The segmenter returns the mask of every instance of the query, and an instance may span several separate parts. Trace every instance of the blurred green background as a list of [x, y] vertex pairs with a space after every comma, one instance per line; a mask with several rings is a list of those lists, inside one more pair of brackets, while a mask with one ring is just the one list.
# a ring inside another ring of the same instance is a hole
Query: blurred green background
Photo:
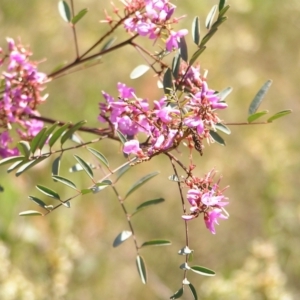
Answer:
[[[219, 115], [227, 122], [242, 122], [246, 120], [248, 106], [255, 93], [267, 79], [273, 79], [273, 84], [260, 109], [268, 109], [272, 114], [285, 109], [293, 109], [292, 115], [265, 126], [231, 126], [232, 134], [226, 138], [226, 148], [216, 144], [206, 146], [204, 156], [196, 159], [197, 173], [200, 177], [214, 167], [223, 175], [222, 184], [231, 186], [226, 192], [230, 200], [230, 220], [220, 222], [216, 235], [211, 235], [200, 218], [190, 223], [191, 248], [195, 250], [194, 263], [215, 269], [217, 277], [207, 278], [191, 273], [188, 278], [196, 288], [201, 299], [299, 299], [300, 252], [299, 157], [299, 82], [300, 2], [295, 0], [231, 0], [227, 20], [208, 44], [208, 48], [200, 58], [201, 69], [209, 69], [208, 80], [210, 88], [220, 90], [230, 85], [234, 91], [227, 99], [230, 107]], [[6, 188], [0, 195], [0, 299], [73, 299], [167, 299], [181, 286], [182, 272], [179, 268], [184, 259], [176, 254], [184, 245], [184, 225], [181, 219], [181, 208], [176, 185], [166, 178], [173, 173], [167, 160], [162, 157], [137, 166], [128, 172], [117, 185], [122, 196], [137, 179], [157, 169], [162, 173], [126, 200], [129, 211], [146, 200], [162, 197], [166, 199], [164, 203], [141, 212], [132, 220], [139, 243], [156, 238], [171, 239], [172, 245], [168, 247], [146, 248], [141, 252], [147, 264], [149, 281], [146, 286], [141, 283], [135, 267], [135, 250], [131, 239], [117, 248], [112, 247], [113, 240], [120, 231], [129, 229], [116, 197], [108, 189], [100, 193], [73, 200], [71, 209], [61, 208], [46, 217], [23, 218], [18, 216], [19, 211], [36, 208], [27, 195], [42, 196], [35, 188], [35, 184], [43, 184], [59, 191], [63, 198], [71, 197], [73, 192], [52, 182], [49, 165], [41, 165], [17, 178], [6, 172], [5, 167], [0, 168], [1, 184]], [[118, 81], [134, 86], [139, 96], [158, 100], [162, 92], [154, 88], [156, 80], [150, 73], [135, 81], [130, 80], [128, 74], [136, 66], [144, 61], [128, 46], [122, 52], [109, 54], [95, 67], [60, 78], [48, 84], [49, 101], [41, 107], [42, 115], [56, 119], [75, 122], [87, 118], [89, 126], [97, 126], [98, 104], [102, 100], [101, 90], [114, 93]], [[30, 45], [36, 60], [48, 59], [38, 68], [47, 73], [62, 62], [74, 60], [74, 50], [71, 30], [58, 15], [57, 1], [37, 1], [1, 0], [0, 13], [0, 46], [6, 47], [5, 37], [20, 38], [25, 45]], [[89, 8], [89, 12], [78, 25], [79, 46], [82, 52], [107, 30], [107, 25], [98, 22], [104, 18], [103, 10], [113, 11], [107, 1], [75, 1], [75, 9]], [[177, 15], [188, 15], [179, 26], [190, 29], [194, 15], [200, 16], [202, 36], [205, 32], [204, 21], [210, 9], [217, 1], [204, 0], [200, 1], [173, 1], [178, 6]], [[124, 161], [117, 143], [104, 141], [94, 146], [107, 156], [113, 168]], [[64, 157], [62, 175], [74, 180], [81, 188], [91, 184], [84, 174], [68, 174], [68, 168], [74, 164], [73, 152]], [[192, 299], [188, 290], [182, 299]], [[90, 158], [83, 149], [77, 154]], [[195, 50], [189, 35], [190, 52]], [[176, 154], [181, 160], [185, 159], [184, 152]], [[92, 136], [82, 135], [88, 140]]]

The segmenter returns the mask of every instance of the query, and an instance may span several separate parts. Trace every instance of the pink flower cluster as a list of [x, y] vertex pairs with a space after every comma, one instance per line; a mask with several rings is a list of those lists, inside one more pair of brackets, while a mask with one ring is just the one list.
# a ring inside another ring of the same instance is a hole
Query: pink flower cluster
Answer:
[[[175, 102], [170, 105], [170, 101], [165, 97], [159, 100], [154, 100], [152, 110], [147, 100], [139, 98], [135, 95], [133, 88], [128, 87], [124, 84], [118, 82], [118, 89], [119, 95], [116, 101], [111, 95], [103, 91], [102, 93], [107, 103], [99, 103], [100, 109], [99, 121], [104, 122], [108, 122], [114, 130], [118, 130], [130, 139], [125, 144], [123, 149], [124, 153], [137, 155], [141, 159], [149, 158], [159, 152], [168, 151], [178, 146], [180, 142], [184, 139], [191, 141], [190, 136], [192, 133], [194, 142], [197, 134], [196, 140], [209, 139], [209, 130], [214, 129], [214, 125], [220, 121], [214, 110], [226, 108], [227, 104], [221, 102], [213, 90], [208, 89], [207, 82], [201, 81], [202, 88], [194, 94], [185, 95], [184, 103], [184, 107], [179, 107], [179, 102]], [[140, 133], [146, 134], [148, 140], [141, 145], [135, 136]]]
[[[126, 0], [122, 1], [125, 6], [125, 14], [126, 18], [124, 22], [124, 26], [127, 31], [132, 33], [136, 33], [142, 36], [146, 36], [150, 39], [155, 40], [159, 38], [164, 38], [166, 45], [166, 50], [171, 51], [174, 49], [178, 49], [178, 40], [189, 32], [187, 29], [182, 29], [177, 32], [173, 30], [172, 25], [178, 23], [179, 18], [171, 18], [175, 10], [176, 6], [171, 3], [167, 0]], [[111, 18], [107, 16], [107, 21], [111, 23]]]
[[29, 115], [39, 115], [36, 109], [39, 104], [45, 101], [47, 95], [41, 96], [41, 91], [45, 88], [44, 85], [48, 80], [46, 74], [37, 71], [37, 63], [30, 61], [31, 52], [20, 44], [16, 44], [13, 39], [7, 37], [8, 47], [8, 52], [4, 53], [1, 48], [0, 66], [6, 66], [6, 71], [1, 72], [4, 80], [4, 88], [0, 102], [0, 132], [0, 137], [1, 141], [0, 150], [0, 156], [5, 157], [18, 154], [16, 148], [13, 150], [9, 150], [9, 143], [13, 141], [9, 134], [13, 124], [18, 124], [17, 132], [22, 139], [31, 140], [40, 130], [43, 126], [43, 122], [28, 118]]
[[218, 219], [228, 219], [228, 214], [224, 208], [228, 203], [226, 200], [229, 200], [222, 194], [225, 189], [221, 190], [219, 188], [219, 181], [212, 185], [214, 174], [215, 176], [215, 170], [213, 170], [207, 174], [205, 178], [201, 179], [197, 178], [194, 178], [187, 183], [190, 188], [187, 193], [187, 199], [192, 207], [190, 209], [191, 213], [181, 217], [186, 220], [190, 220], [198, 217], [202, 213], [203, 213], [206, 226], [214, 235], [216, 233], [215, 228], [215, 224], [218, 224]]

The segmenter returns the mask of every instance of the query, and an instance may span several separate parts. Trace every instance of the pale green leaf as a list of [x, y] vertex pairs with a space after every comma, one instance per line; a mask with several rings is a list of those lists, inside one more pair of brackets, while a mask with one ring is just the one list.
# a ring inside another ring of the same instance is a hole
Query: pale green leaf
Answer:
[[137, 189], [139, 188], [148, 181], [159, 174], [159, 172], [154, 172], [145, 176], [139, 180], [130, 188], [125, 197], [124, 200], [132, 193]]

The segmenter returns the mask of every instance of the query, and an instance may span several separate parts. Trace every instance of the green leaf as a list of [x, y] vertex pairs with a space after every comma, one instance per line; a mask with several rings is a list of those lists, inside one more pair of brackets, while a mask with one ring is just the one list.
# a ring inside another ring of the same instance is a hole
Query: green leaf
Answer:
[[[83, 171], [84, 170], [80, 164], [76, 164], [70, 168], [69, 171], [70, 173]], [[88, 164], [91, 169], [95, 169], [96, 167], [95, 165], [88, 163]]]
[[164, 246], [171, 245], [171, 242], [167, 240], [152, 240], [150, 241], [144, 242], [140, 247], [140, 248], [148, 246]]
[[47, 206], [43, 201], [38, 198], [33, 196], [31, 196], [27, 197], [41, 207], [47, 209], [48, 211]]
[[99, 183], [98, 183], [90, 189], [94, 194], [95, 194], [99, 192], [111, 185], [113, 183], [109, 180], [105, 180], [103, 181]]
[[224, 8], [224, 7], [226, 0], [220, 0], [219, 3], [219, 8], [218, 6], [219, 12]]
[[224, 146], [226, 145], [226, 144], [223, 138], [216, 132], [212, 130], [210, 130], [210, 135], [214, 141]]
[[131, 162], [128, 162], [120, 168], [116, 174], [117, 177], [115, 181], [116, 182], [131, 168], [130, 163]]
[[127, 140], [126, 136], [122, 134], [118, 129], [116, 132], [120, 140], [123, 145], [127, 142]]
[[207, 16], [205, 23], [206, 28], [209, 29], [210, 29], [211, 26], [215, 15], [217, 9], [217, 5], [214, 5]]
[[219, 14], [218, 18], [220, 18], [225, 15], [225, 14], [228, 10], [230, 7], [228, 4], [227, 6], [223, 7], [221, 11], [219, 11]]
[[100, 52], [102, 52], [110, 48], [110, 46], [117, 40], [115, 39], [117, 38], [113, 37], [111, 38], [105, 43], [103, 47], [102, 47]]
[[88, 175], [92, 180], [93, 178], [93, 172], [89, 165], [88, 166], [88, 162], [87, 164], [83, 159], [76, 155], [74, 155], [75, 159], [76, 159], [83, 169]]
[[180, 182], [180, 180], [176, 175], [172, 175], [167, 178], [171, 181], [177, 182]]
[[83, 16], [84, 18], [84, 16], [88, 11], [88, 9], [86, 8], [84, 9], [81, 10], [81, 12], [80, 10], [78, 14], [73, 17], [71, 21], [73, 25], [74, 24], [75, 25], [78, 21], [82, 19]]
[[81, 121], [77, 123], [71, 127], [62, 135], [61, 139], [60, 141], [62, 146], [72, 135], [73, 135], [75, 131], [79, 129], [85, 124], [86, 124], [86, 122], [88, 121], [85, 120]]
[[248, 110], [248, 115], [252, 115], [256, 112], [262, 101], [267, 92], [270, 87], [272, 83], [272, 80], [268, 80], [261, 88], [257, 93], [251, 103]]
[[64, 21], [68, 23], [71, 21], [71, 16], [70, 9], [68, 5], [65, 1], [59, 1], [58, 5], [58, 9], [61, 16]]
[[216, 96], [220, 99], [219, 102], [225, 100], [226, 97], [231, 93], [233, 89], [230, 87], [228, 87], [216, 94]]
[[16, 175], [17, 176], [19, 176], [24, 172], [31, 168], [37, 164], [41, 162], [45, 159], [47, 158], [47, 156], [44, 156], [40, 157], [36, 159], [30, 161], [24, 164], [17, 170]]
[[103, 154], [96, 150], [92, 148], [88, 147], [87, 146], [88, 151], [89, 151], [95, 156], [107, 167], [109, 167], [109, 163], [107, 159]]
[[77, 188], [75, 184], [71, 181], [70, 180], [65, 178], [61, 176], [56, 175], [52, 175], [53, 180], [54, 180], [61, 183], [74, 189], [77, 190]]
[[67, 123], [65, 124], [58, 129], [51, 137], [49, 141], [49, 146], [52, 147], [56, 141], [57, 141], [70, 125], [70, 123]]
[[45, 133], [41, 138], [39, 142], [38, 147], [40, 149], [42, 149], [44, 145], [49, 137], [51, 135], [58, 125], [58, 122], [57, 122], [53, 124]]
[[189, 65], [193, 65], [194, 63], [206, 48], [205, 46], [201, 47], [193, 54], [193, 55], [189, 63]]
[[47, 131], [47, 127], [43, 127], [45, 128], [42, 128], [40, 132], [34, 137], [30, 143], [30, 150], [32, 153], [36, 153], [35, 152], [44, 136], [46, 131]]
[[43, 216], [43, 214], [37, 211], [31, 210], [26, 210], [28, 211], [24, 211], [20, 213], [19, 212], [19, 216]]
[[116, 247], [123, 243], [125, 241], [132, 236], [132, 232], [130, 231], [122, 231], [115, 239], [113, 243], [113, 247]]
[[171, 94], [171, 92], [173, 89], [173, 82], [172, 73], [171, 69], [168, 68], [164, 75], [163, 80], [164, 93], [167, 95]]
[[179, 70], [180, 66], [181, 57], [180, 54], [178, 54], [173, 58], [172, 63], [172, 73], [175, 79], [179, 78], [178, 77]]
[[147, 283], [147, 273], [145, 264], [143, 259], [142, 256], [137, 255], [136, 262], [137, 267], [142, 283], [145, 284]]
[[83, 189], [80, 191], [82, 195], [84, 195], [92, 192], [92, 190], [90, 189]]
[[41, 185], [37, 185], [36, 187], [39, 191], [48, 196], [52, 198], [60, 200], [60, 198], [59, 194], [54, 191], [51, 189]]
[[200, 26], [199, 17], [195, 17], [192, 24], [192, 36], [193, 40], [196, 45], [199, 45], [200, 41]]
[[125, 197], [124, 200], [132, 193], [137, 189], [147, 182], [148, 181], [160, 173], [158, 172], [155, 172], [151, 173], [145, 176], [139, 180], [130, 188]]
[[183, 294], [183, 288], [182, 286], [179, 290], [174, 293], [175, 294], [171, 296], [170, 299], [176, 299], [180, 298]]
[[17, 145], [18, 148], [22, 155], [23, 153], [24, 157], [29, 158], [30, 154], [30, 147], [29, 142], [25, 141], [20, 141]]
[[265, 111], [257, 112], [251, 115], [247, 118], [247, 121], [250, 123], [263, 116], [267, 114], [268, 112], [266, 109]]
[[198, 300], [198, 298], [196, 290], [192, 284], [190, 282], [188, 285], [192, 294], [194, 298], [194, 300]]
[[154, 205], [161, 203], [165, 201], [163, 198], [159, 198], [157, 199], [149, 200], [145, 202], [138, 206], [135, 210], [131, 215], [132, 216], [143, 209], [148, 207]]
[[180, 36], [179, 47], [179, 52], [183, 61], [187, 62], [188, 60], [188, 51], [186, 41], [184, 37], [185, 36], [181, 37]]
[[62, 155], [62, 154], [60, 155], [56, 158], [55, 159], [52, 164], [52, 175], [59, 175], [60, 166]]
[[19, 161], [23, 161], [25, 158], [25, 156], [12, 156], [10, 157], [5, 158], [1, 160], [0, 161], [0, 166], [3, 165], [13, 163]]
[[215, 28], [211, 28], [211, 29], [204, 37], [201, 42], [199, 48], [200, 46], [200, 49], [208, 42], [217, 31], [219, 29]]
[[215, 272], [205, 267], [199, 266], [194, 266], [190, 267], [191, 270], [192, 271], [198, 274], [206, 276], [215, 276]]
[[230, 133], [231, 135], [231, 132], [229, 128], [223, 124], [222, 123], [218, 123], [214, 125], [216, 129], [224, 133], [229, 135]]
[[148, 65], [140, 65], [136, 67], [130, 74], [130, 79], [136, 79], [140, 77], [146, 73], [150, 68]]
[[20, 168], [20, 166], [24, 164], [26, 161], [18, 161], [16, 162], [10, 166], [7, 170], [8, 174], [9, 173], [13, 171], [18, 168]]
[[224, 22], [228, 19], [225, 15], [224, 17], [219, 17], [217, 21], [212, 25], [211, 30], [215, 28], [217, 29], [217, 27], [218, 27]]
[[291, 111], [293, 110], [285, 110], [280, 112], [279, 112], [274, 115], [267, 120], [267, 122], [271, 122], [276, 119], [280, 118], [293, 112]]

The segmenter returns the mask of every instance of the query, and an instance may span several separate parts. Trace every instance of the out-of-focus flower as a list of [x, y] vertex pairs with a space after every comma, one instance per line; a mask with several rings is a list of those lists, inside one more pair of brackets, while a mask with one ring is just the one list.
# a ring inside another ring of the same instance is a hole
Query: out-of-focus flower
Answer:
[[[17, 131], [21, 138], [28, 140], [31, 140], [43, 126], [43, 122], [33, 120], [28, 117], [31, 115], [38, 115], [37, 106], [46, 100], [47, 95], [41, 95], [41, 93], [45, 88], [45, 84], [48, 80], [46, 74], [42, 73], [37, 70], [37, 63], [30, 60], [31, 52], [20, 43], [16, 44], [13, 39], [7, 37], [8, 47], [8, 53], [0, 52], [2, 56], [0, 60], [2, 68], [7, 64], [6, 71], [2, 71], [2, 78], [4, 79], [4, 83], [2, 96], [0, 99], [0, 130], [5, 132], [12, 129], [12, 127], [17, 125]], [[5, 147], [2, 144], [2, 148], [8, 147], [8, 142]], [[12, 142], [11, 137], [9, 142]], [[6, 148], [8, 152], [10, 151]]]

